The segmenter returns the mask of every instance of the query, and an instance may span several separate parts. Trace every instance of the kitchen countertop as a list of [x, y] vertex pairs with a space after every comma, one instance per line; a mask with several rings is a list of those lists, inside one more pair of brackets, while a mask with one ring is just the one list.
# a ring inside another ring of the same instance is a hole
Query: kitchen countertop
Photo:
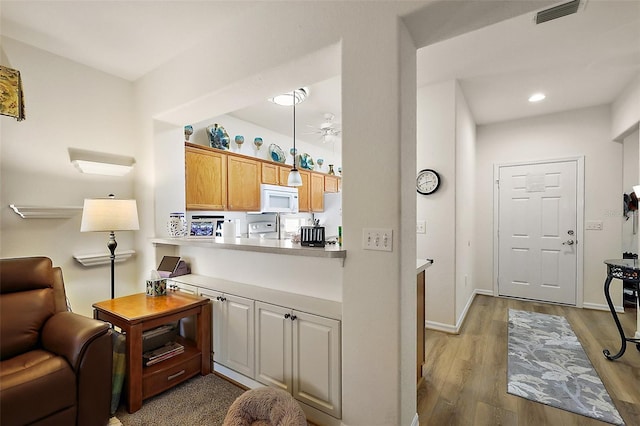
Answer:
[[433, 263], [433, 259], [417, 259], [416, 273], [418, 274], [419, 273], [423, 271], [427, 268], [431, 266]]
[[215, 291], [231, 294], [238, 296], [282, 306], [294, 306], [299, 310], [317, 315], [342, 320], [342, 302], [310, 296], [287, 291], [279, 290], [217, 278], [195, 274], [189, 274], [180, 276], [168, 278], [168, 280], [195, 286], [202, 287]]
[[329, 258], [346, 258], [346, 251], [336, 245], [328, 245], [324, 248], [318, 247], [309, 247], [303, 246], [299, 243], [294, 243], [290, 240], [265, 239], [251, 238], [239, 238], [227, 239], [222, 237], [206, 238], [173, 238], [168, 237], [164, 238], [153, 238], [149, 240], [155, 245], [159, 244], [164, 245], [188, 246], [236, 250], [288, 255]]

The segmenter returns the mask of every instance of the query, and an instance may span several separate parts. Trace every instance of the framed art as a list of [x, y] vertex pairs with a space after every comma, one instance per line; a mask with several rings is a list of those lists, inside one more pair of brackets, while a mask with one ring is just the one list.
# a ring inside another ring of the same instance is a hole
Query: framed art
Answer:
[[211, 238], [216, 236], [217, 219], [192, 219], [189, 223], [189, 237], [206, 237]]
[[0, 114], [16, 118], [19, 122], [25, 119], [24, 105], [21, 76], [19, 71], [4, 66], [0, 66]]

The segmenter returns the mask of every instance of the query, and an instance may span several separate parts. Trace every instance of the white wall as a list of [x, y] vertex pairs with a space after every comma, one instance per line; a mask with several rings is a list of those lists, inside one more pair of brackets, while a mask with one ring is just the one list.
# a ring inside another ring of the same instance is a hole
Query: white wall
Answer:
[[[639, 133], [637, 129], [636, 131], [624, 138], [622, 142], [623, 146], [623, 185], [620, 193], [630, 194], [633, 190], [633, 186], [640, 184], [639, 161]], [[638, 253], [638, 246], [639, 242], [638, 235], [633, 233], [633, 229], [634, 215], [636, 221], [640, 219], [638, 215], [638, 211], [628, 213], [628, 219], [623, 220], [622, 231], [622, 252]], [[640, 230], [640, 224], [638, 224], [636, 229]]]
[[[601, 220], [604, 226], [602, 231], [578, 231], [577, 237], [584, 249], [584, 306], [604, 308], [606, 304], [602, 287], [606, 272], [603, 260], [620, 257], [622, 216], [621, 200], [622, 174], [622, 144], [612, 141], [610, 134], [610, 109], [607, 105], [530, 118], [477, 127], [476, 206], [476, 287], [490, 291], [493, 289], [493, 166], [497, 164], [579, 156], [585, 155], [585, 220]], [[612, 291], [613, 300], [621, 300], [621, 286], [615, 285]]]
[[474, 290], [474, 267], [476, 251], [474, 236], [475, 229], [474, 224], [476, 195], [475, 191], [476, 149], [476, 125], [459, 84], [456, 81], [455, 90], [455, 106], [456, 110], [455, 121], [456, 153], [456, 207], [455, 211], [456, 223], [456, 273], [455, 277], [456, 285], [455, 305], [456, 325], [459, 326], [472, 299]]
[[[26, 120], [19, 122], [7, 116], [1, 116], [1, 151], [0, 162], [1, 192], [0, 257], [46, 256], [51, 258], [55, 266], [62, 266], [66, 290], [74, 311], [92, 317], [92, 303], [110, 298], [110, 269], [109, 265], [84, 268], [72, 258], [74, 254], [107, 253], [108, 233], [80, 233], [81, 212], [68, 219], [22, 219], [10, 210], [8, 204], [47, 206], [82, 206], [84, 198], [104, 197], [113, 192], [118, 198], [132, 198], [135, 171], [126, 177], [113, 177], [81, 174], [70, 162], [68, 152], [69, 147], [132, 156], [136, 140], [131, 105], [132, 88], [131, 83], [7, 38], [2, 38], [2, 64], [19, 70], [23, 79], [26, 111]], [[135, 259], [116, 265], [116, 295], [129, 294], [136, 286], [137, 273]], [[132, 232], [121, 232], [116, 235], [119, 250], [135, 249]]]
[[475, 248], [473, 244], [474, 235], [475, 123], [460, 87], [455, 80], [418, 88], [417, 157], [417, 170], [432, 168], [438, 172], [442, 181], [441, 187], [431, 195], [417, 195], [417, 220], [426, 220], [426, 234], [417, 234], [417, 254], [419, 258], [433, 258], [435, 263], [428, 270], [426, 293], [426, 318], [428, 327], [454, 332], [461, 321], [474, 289], [474, 266]]
[[437, 325], [450, 326], [455, 324], [455, 280], [456, 252], [455, 248], [456, 234], [456, 114], [455, 99], [456, 84], [453, 80], [438, 84], [419, 88], [417, 94], [417, 105], [418, 117], [417, 128], [416, 167], [417, 171], [427, 168], [433, 169], [438, 172], [441, 182], [439, 189], [431, 195], [417, 195], [417, 220], [426, 220], [426, 234], [417, 234], [417, 257], [422, 258], [434, 259], [434, 264], [428, 269], [427, 278], [428, 283], [425, 292], [426, 303], [425, 307], [427, 322]]
[[612, 105], [612, 113], [611, 138], [615, 140], [621, 140], [629, 133], [638, 128], [638, 124], [640, 120], [640, 72], [635, 80], [630, 83], [618, 96]]

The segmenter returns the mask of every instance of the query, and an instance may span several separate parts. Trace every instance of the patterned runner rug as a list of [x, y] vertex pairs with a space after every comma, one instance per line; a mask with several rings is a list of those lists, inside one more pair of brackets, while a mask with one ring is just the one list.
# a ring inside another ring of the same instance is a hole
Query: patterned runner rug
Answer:
[[508, 327], [508, 393], [551, 406], [617, 425], [624, 425], [623, 420], [613, 404], [601, 380], [594, 369], [570, 325], [564, 317], [510, 309]]

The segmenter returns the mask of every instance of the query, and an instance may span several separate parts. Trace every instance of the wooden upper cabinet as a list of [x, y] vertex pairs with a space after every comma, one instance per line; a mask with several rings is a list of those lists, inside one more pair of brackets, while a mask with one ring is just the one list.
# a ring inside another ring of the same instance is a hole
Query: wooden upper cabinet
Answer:
[[260, 185], [262, 170], [261, 161], [243, 157], [229, 155], [227, 160], [228, 174], [228, 191], [227, 196], [228, 200], [227, 205], [227, 210], [244, 211], [260, 211]]
[[[291, 166], [218, 150], [203, 146], [185, 143], [186, 210], [215, 210], [260, 211], [260, 183], [287, 186]], [[340, 192], [340, 177], [307, 170], [300, 170], [303, 184], [299, 189], [299, 212], [322, 212], [324, 208], [324, 192]]]
[[215, 152], [187, 146], [185, 149], [185, 184], [186, 206], [186, 210], [224, 210], [226, 207], [227, 195], [227, 155], [220, 152]]
[[310, 180], [310, 191], [309, 195], [310, 201], [310, 208], [311, 212], [322, 212], [324, 208], [325, 177], [321, 174], [311, 173]]
[[299, 212], [310, 212], [310, 171], [300, 170], [300, 174], [302, 179], [302, 186], [298, 187], [299, 199]]
[[279, 179], [278, 184], [282, 186], [287, 186], [288, 182], [288, 178], [291, 168], [292, 167], [286, 166], [278, 166], [278, 173]]
[[274, 163], [270, 163], [262, 162], [261, 165], [261, 183], [268, 184], [278, 185], [280, 180], [279, 177], [279, 168], [281, 167]]
[[339, 192], [339, 179], [337, 176], [333, 175], [325, 175], [324, 178], [324, 191], [327, 192], [336, 193], [334, 192]]

